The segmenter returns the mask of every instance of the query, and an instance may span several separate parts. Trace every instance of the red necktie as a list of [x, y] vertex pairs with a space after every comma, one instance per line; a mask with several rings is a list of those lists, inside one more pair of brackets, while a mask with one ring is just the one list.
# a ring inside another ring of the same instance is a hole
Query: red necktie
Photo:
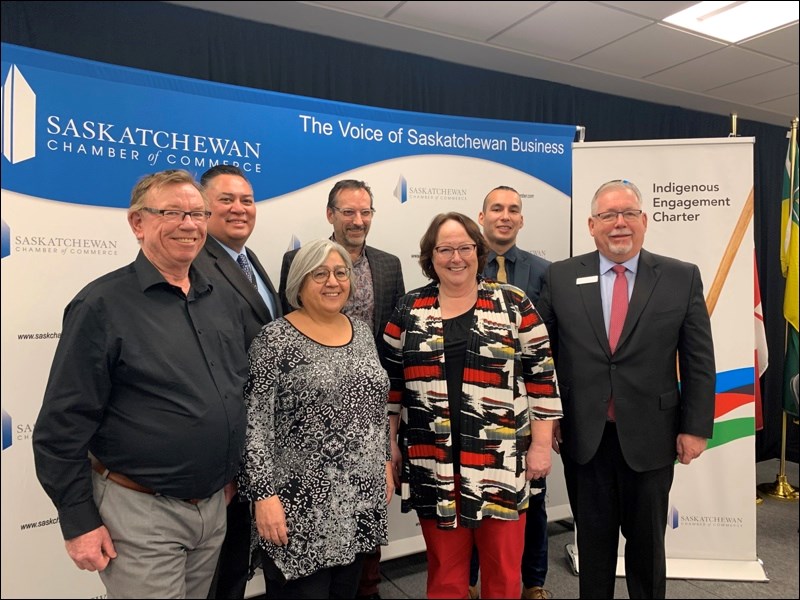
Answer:
[[[615, 352], [623, 327], [628, 308], [628, 283], [625, 273], [627, 269], [622, 265], [616, 265], [611, 268], [616, 275], [613, 288], [609, 329], [608, 335], [610, 347], [612, 354]], [[613, 396], [609, 400], [607, 415], [610, 421], [615, 421], [615, 412]]]

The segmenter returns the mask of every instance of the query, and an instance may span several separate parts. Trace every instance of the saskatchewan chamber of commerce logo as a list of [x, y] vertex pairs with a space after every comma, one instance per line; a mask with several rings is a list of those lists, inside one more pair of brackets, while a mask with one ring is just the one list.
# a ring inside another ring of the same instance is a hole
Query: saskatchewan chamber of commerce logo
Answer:
[[[256, 140], [212, 135], [202, 132], [167, 130], [149, 126], [145, 123], [126, 123], [126, 118], [148, 119], [139, 113], [133, 117], [123, 115], [118, 117], [119, 121], [92, 118], [84, 119], [57, 111], [40, 117], [43, 127], [37, 133], [37, 95], [18, 66], [12, 64], [2, 84], [2, 154], [13, 166], [36, 157], [37, 137], [40, 149], [48, 153], [69, 154], [93, 160], [142, 161], [155, 168], [181, 168], [189, 170], [203, 170], [221, 164], [232, 164], [249, 174], [262, 172], [262, 142]], [[114, 109], [114, 87], [109, 84], [107, 104]], [[59, 91], [59, 96], [71, 97], [72, 87]], [[70, 110], [67, 105], [60, 110]]]
[[12, 432], [12, 420], [10, 415], [4, 410], [2, 410], [2, 450], [5, 450], [12, 445], [13, 441]]
[[2, 86], [2, 121], [3, 125], [2, 142], [2, 155], [13, 165], [34, 158], [36, 154], [36, 130], [35, 126], [36, 108], [36, 96], [33, 90], [17, 66], [12, 65]]

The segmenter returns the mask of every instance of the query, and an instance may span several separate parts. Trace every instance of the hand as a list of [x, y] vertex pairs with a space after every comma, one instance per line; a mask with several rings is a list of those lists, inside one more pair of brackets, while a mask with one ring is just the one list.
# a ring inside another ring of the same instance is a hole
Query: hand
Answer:
[[553, 451], [560, 455], [560, 450], [562, 439], [560, 428], [560, 420], [556, 420], [553, 425], [553, 432], [551, 446]]
[[70, 557], [79, 569], [91, 571], [102, 571], [108, 566], [109, 562], [117, 556], [110, 534], [105, 526], [101, 526], [93, 530], [65, 541], [65, 546]]
[[554, 422], [551, 420], [535, 420], [531, 423], [532, 437], [532, 442], [526, 454], [526, 477], [528, 480], [535, 479], [540, 479], [545, 477], [551, 472], [551, 445], [553, 437], [553, 426]]
[[224, 493], [226, 506], [229, 505], [237, 493], [237, 489], [236, 485], [235, 480], [230, 482], [224, 486]]
[[385, 466], [387, 487], [386, 492], [386, 501], [387, 505], [391, 502], [395, 489], [394, 476], [395, 478], [394, 472], [393, 461], [388, 461]]
[[677, 435], [676, 448], [679, 462], [686, 465], [690, 464], [692, 460], [699, 457], [706, 448], [708, 439], [701, 437], [686, 433]]
[[395, 490], [400, 488], [400, 475], [402, 467], [402, 453], [396, 441], [392, 440], [391, 444], [392, 464], [392, 473]]
[[288, 529], [286, 523], [285, 512], [279, 497], [276, 494], [265, 499], [255, 501], [254, 506], [255, 519], [259, 535], [266, 540], [276, 545], [280, 546], [288, 544]]

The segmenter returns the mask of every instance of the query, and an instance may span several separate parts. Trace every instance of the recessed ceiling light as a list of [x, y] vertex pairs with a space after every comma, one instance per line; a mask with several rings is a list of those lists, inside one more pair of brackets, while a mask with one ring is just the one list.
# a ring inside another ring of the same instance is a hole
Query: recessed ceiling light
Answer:
[[757, 2], [741, 1], [704, 1], [664, 19], [665, 22], [709, 36], [733, 43], [744, 40], [793, 22], [797, 22], [800, 8], [800, 1], [761, 1]]

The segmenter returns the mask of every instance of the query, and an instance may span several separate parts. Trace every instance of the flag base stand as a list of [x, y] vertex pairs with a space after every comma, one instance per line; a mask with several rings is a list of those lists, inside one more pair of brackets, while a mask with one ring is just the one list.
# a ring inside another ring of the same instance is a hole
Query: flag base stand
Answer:
[[772, 498], [787, 501], [797, 501], [800, 496], [796, 488], [789, 484], [785, 475], [777, 474], [775, 482], [771, 483], [760, 484], [757, 486], [758, 492]]

